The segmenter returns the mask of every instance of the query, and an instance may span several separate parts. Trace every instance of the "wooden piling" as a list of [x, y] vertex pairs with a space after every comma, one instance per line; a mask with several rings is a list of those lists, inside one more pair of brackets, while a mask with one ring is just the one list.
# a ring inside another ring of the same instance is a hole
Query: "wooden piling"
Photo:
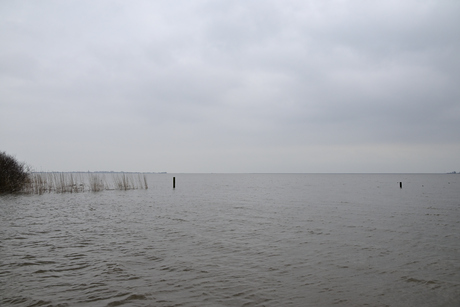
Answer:
[[400, 182], [400, 187], [402, 190], [402, 182]]
[[175, 188], [175, 177], [173, 177], [173, 188]]

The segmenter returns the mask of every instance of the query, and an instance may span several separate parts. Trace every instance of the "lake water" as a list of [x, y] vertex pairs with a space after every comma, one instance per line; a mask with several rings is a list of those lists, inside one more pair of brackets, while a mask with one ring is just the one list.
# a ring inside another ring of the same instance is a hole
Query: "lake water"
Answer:
[[[148, 174], [149, 190], [86, 192], [82, 193], [9, 196], [0, 196], [0, 306], [460, 306], [460, 175], [442, 174]], [[172, 189], [172, 176], [176, 176], [176, 188]]]

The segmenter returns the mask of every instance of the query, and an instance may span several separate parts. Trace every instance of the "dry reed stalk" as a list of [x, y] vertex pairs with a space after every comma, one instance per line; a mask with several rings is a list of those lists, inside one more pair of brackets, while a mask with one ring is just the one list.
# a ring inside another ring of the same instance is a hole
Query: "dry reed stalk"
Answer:
[[97, 192], [104, 190], [106, 187], [105, 180], [98, 175], [96, 174], [89, 174], [89, 187], [90, 191]]
[[148, 187], [145, 174], [138, 173], [137, 179], [137, 183], [138, 183], [140, 189], [148, 189]]
[[145, 174], [143, 174], [144, 185], [145, 189], [148, 189], [147, 179]]
[[66, 191], [65, 188], [66, 185], [65, 176], [63, 173], [59, 173], [57, 174], [56, 175], [56, 193], [63, 193]]
[[53, 173], [52, 175], [54, 183], [54, 191], [57, 193], [74, 193], [83, 192], [84, 190], [84, 184], [81, 178], [76, 178], [79, 176], [75, 175], [75, 176], [71, 173]]
[[31, 182], [30, 193], [32, 193], [41, 195], [45, 192], [48, 191], [48, 186], [47, 188], [48, 183], [47, 179], [44, 175], [39, 173], [36, 173], [31, 175]]
[[65, 193], [76, 193], [85, 191], [85, 187], [88, 186], [88, 190], [94, 192], [112, 189], [125, 190], [138, 189], [148, 189], [147, 179], [145, 174], [138, 173], [129, 175], [124, 173], [112, 175], [113, 187], [106, 182], [105, 176], [88, 172], [87, 177], [86, 175], [71, 173], [60, 173], [33, 173], [29, 174], [27, 181], [22, 190], [23, 193], [36, 194], [40, 195], [46, 192]]
[[124, 191], [131, 189], [130, 180], [130, 179], [126, 174], [122, 173], [122, 175], [120, 177], [118, 184], [118, 188], [121, 190], [126, 190]]
[[49, 194], [53, 189], [54, 191], [54, 182], [52, 174], [48, 174], [50, 173], [46, 174], [47, 176], [48, 184], [47, 189]]
[[27, 183], [22, 192], [30, 194], [37, 194], [41, 195], [46, 192], [50, 193], [53, 189], [52, 188], [52, 180], [49, 175], [48, 177], [46, 174], [40, 173], [32, 173], [28, 175]]
[[120, 190], [143, 189], [148, 189], [147, 180], [145, 176], [142, 178], [141, 174], [137, 172], [137, 179], [134, 174], [132, 175], [128, 175], [124, 173], [120, 174], [122, 175], [114, 175], [113, 178], [114, 185], [116, 189]]

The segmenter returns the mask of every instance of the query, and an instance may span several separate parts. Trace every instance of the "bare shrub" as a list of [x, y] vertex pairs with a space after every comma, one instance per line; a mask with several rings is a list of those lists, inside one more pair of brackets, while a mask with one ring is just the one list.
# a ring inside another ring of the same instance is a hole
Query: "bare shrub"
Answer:
[[25, 163], [19, 162], [12, 156], [7, 154], [4, 152], [0, 152], [0, 193], [13, 193], [20, 192], [30, 180], [29, 175], [29, 167], [27, 167]]

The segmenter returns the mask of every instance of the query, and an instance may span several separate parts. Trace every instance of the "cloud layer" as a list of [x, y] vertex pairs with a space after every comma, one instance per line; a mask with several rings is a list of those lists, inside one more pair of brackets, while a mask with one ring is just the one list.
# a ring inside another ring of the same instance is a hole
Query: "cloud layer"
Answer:
[[4, 2], [0, 4], [0, 148], [44, 170], [104, 170], [194, 172], [441, 172], [459, 169], [460, 143], [460, 20], [460, 3], [456, 1], [387, 1], [378, 3], [360, 0], [340, 1], [222, 1], [40, 1]]

